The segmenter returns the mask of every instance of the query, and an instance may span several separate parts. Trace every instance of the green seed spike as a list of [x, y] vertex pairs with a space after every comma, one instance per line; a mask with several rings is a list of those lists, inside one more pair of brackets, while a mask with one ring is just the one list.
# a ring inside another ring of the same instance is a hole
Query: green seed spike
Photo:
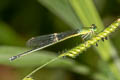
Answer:
[[51, 60], [39, 67], [34, 70], [24, 78], [25, 80], [26, 77], [30, 77], [31, 76], [37, 71], [41, 69], [50, 63], [60, 58], [62, 58], [66, 56], [74, 58], [78, 55], [84, 51], [88, 48], [95, 44], [100, 40], [103, 38], [107, 37], [110, 33], [114, 32], [120, 25], [120, 18], [118, 19], [108, 27], [102, 32], [97, 35], [89, 40], [85, 42], [82, 44], [81, 44], [74, 48], [66, 52]]
[[105, 38], [106, 37], [111, 33], [115, 31], [120, 25], [120, 18], [118, 19], [107, 28], [102, 32], [97, 35], [91, 39], [82, 44], [81, 44], [76, 47], [65, 53], [60, 55], [59, 57], [66, 56], [72, 57], [73, 58], [80, 54], [80, 53], [84, 51], [88, 48], [97, 43], [97, 41], [98, 41]]

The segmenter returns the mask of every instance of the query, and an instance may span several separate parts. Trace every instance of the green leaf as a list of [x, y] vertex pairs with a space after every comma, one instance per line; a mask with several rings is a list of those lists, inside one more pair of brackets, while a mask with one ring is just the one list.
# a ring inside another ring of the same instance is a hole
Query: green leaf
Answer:
[[[98, 32], [100, 32], [104, 27], [101, 19], [97, 11], [93, 2], [93, 0], [70, 0], [70, 2], [73, 8], [79, 17], [81, 21], [84, 25], [88, 25], [95, 24], [98, 26]], [[110, 41], [105, 41], [104, 43], [100, 42], [99, 45], [99, 47], [95, 48], [98, 52], [102, 59], [106, 62], [108, 62], [113, 56], [113, 58], [118, 56], [116, 51], [114, 47], [111, 43]], [[120, 76], [119, 70], [120, 72], [119, 66], [118, 66], [120, 61], [118, 61], [114, 59], [113, 63], [115, 64], [113, 65], [109, 64], [108, 67], [109, 65], [111, 70], [115, 75], [119, 80], [119, 74]]]
[[[77, 22], [68, 14], [70, 14], [70, 11], [68, 11], [68, 9], [66, 5], [68, 5], [68, 2], [66, 1], [70, 1], [71, 6], [72, 6], [73, 10], [72, 9], [70, 9], [70, 4], [69, 6], [69, 10], [71, 10], [72, 11], [74, 10], [76, 13], [79, 18], [78, 20], [77, 17], [75, 17], [78, 22], [79, 20], [80, 19], [84, 26], [90, 26], [92, 24], [96, 24], [98, 27], [98, 32], [102, 31], [104, 27], [101, 19], [100, 18], [100, 17], [94, 5], [92, 0], [40, 0], [38, 1], [40, 2], [50, 10], [54, 13], [55, 13], [65, 20], [65, 21], [69, 21], [69, 22], [66, 23], [70, 24], [74, 22]], [[105, 41], [107, 42], [101, 43], [98, 45], [101, 46], [95, 49], [99, 52], [99, 53], [102, 59], [106, 61], [108, 61], [111, 57], [111, 55], [111, 54], [113, 55], [117, 56], [116, 50], [114, 49], [113, 45], [111, 45], [110, 41]], [[119, 72], [117, 72], [113, 71], [114, 67], [118, 68], [114, 65], [114, 66], [115, 67], [111, 66], [111, 70], [117, 75], [119, 75]], [[75, 12], [73, 15], [75, 16]], [[114, 52], [116, 53], [112, 53], [110, 52]], [[71, 20], [73, 20], [75, 21], [70, 21]], [[68, 15], [69, 17], [66, 16]], [[71, 26], [73, 26], [72, 24]], [[110, 55], [109, 53], [110, 53], [111, 53]], [[69, 18], [70, 17], [72, 18]], [[110, 67], [110, 64], [109, 65]]]
[[68, 4], [68, 0], [37, 0], [52, 12], [58, 16], [67, 23], [69, 24], [67, 25], [71, 25], [69, 26], [75, 29], [76, 28], [80, 28], [81, 30], [82, 26], [83, 25], [81, 25], [79, 20], [72, 9], [69, 3]]
[[[22, 68], [27, 67], [34, 67], [42, 65], [54, 58], [57, 57], [55, 54], [52, 53], [54, 52], [44, 51], [35, 52], [26, 56], [20, 57], [22, 58], [17, 59], [14, 61], [10, 62], [9, 59], [11, 57], [27, 50], [29, 49], [27, 49], [18, 47], [4, 46], [0, 46], [0, 64], [1, 64], [17, 67], [24, 67]], [[72, 60], [70, 59], [59, 59], [57, 60], [52, 63], [46, 66], [51, 67], [61, 67], [67, 69], [71, 71], [73, 71], [80, 74], [88, 74], [89, 72], [89, 68], [83, 65], [77, 64]]]
[[16, 45], [20, 44], [21, 45], [22, 43], [22, 46], [24, 42], [23, 41], [20, 37], [14, 30], [10, 28], [10, 26], [3, 22], [0, 22], [0, 43], [10, 45], [14, 45], [12, 44]]

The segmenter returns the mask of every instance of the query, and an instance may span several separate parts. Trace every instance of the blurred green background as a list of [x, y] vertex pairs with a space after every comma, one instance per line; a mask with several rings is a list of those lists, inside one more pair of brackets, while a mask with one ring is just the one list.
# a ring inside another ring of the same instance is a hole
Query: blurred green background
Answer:
[[[83, 26], [87, 27], [91, 25], [92, 24], [96, 24], [98, 27], [98, 32], [102, 31], [104, 29], [104, 25], [106, 27], [110, 24], [120, 16], [120, 0], [0, 0], [0, 80], [20, 80], [33, 70], [39, 66], [54, 58], [60, 54], [76, 46], [82, 42], [80, 37], [75, 37], [64, 41], [44, 49], [33, 53], [11, 62], [7, 59], [12, 56], [20, 53], [30, 49], [25, 46], [27, 40], [32, 37], [47, 34], [58, 32], [61, 32], [69, 30], [76, 29], [76, 28], [82, 30]], [[32, 76], [35, 80], [120, 80], [120, 62], [119, 58], [120, 52], [120, 40], [119, 36], [120, 32], [119, 30], [112, 35], [110, 35], [110, 41], [100, 42], [99, 43], [99, 47], [95, 48], [93, 47], [88, 49], [80, 55], [74, 59], [70, 58], [66, 58], [57, 60], [39, 71]]]

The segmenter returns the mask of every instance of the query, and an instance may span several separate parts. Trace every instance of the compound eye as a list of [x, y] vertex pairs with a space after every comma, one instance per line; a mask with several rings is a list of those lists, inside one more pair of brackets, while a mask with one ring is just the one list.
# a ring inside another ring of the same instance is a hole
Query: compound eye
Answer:
[[96, 29], [96, 25], [94, 24], [92, 24], [92, 29]]

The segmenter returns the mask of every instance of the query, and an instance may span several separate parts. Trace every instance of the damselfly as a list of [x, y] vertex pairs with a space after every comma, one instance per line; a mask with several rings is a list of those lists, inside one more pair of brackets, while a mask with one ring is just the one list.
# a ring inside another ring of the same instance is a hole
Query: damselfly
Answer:
[[41, 36], [35, 37], [32, 38], [27, 41], [27, 46], [31, 47], [35, 47], [32, 49], [22, 53], [15, 56], [13, 56], [10, 58], [8, 59], [11, 61], [16, 59], [27, 54], [40, 50], [49, 46], [57, 43], [63, 41], [72, 37], [78, 36], [82, 35], [80, 36], [84, 39], [87, 39], [88, 37], [92, 37], [96, 31], [96, 27], [93, 23], [90, 27], [85, 27], [84, 29], [80, 30], [78, 29], [70, 31], [63, 32], [59, 33], [55, 33]]

